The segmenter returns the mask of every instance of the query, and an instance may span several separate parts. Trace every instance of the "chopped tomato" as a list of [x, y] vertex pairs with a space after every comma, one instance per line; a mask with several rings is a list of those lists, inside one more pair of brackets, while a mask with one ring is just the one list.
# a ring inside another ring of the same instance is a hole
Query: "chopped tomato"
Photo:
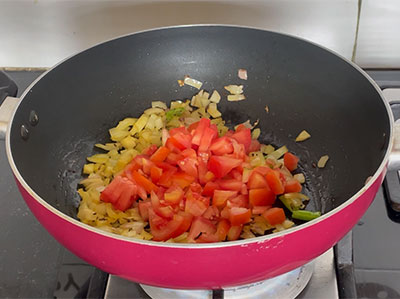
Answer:
[[157, 150], [157, 146], [153, 144], [154, 145], [151, 145], [146, 149], [141, 153], [148, 156], [150, 156]]
[[157, 191], [158, 187], [148, 179], [142, 175], [137, 171], [133, 171], [132, 174], [133, 178], [137, 184], [141, 186], [145, 189], [147, 193], [150, 193], [152, 191]]
[[241, 191], [242, 186], [243, 184], [241, 180], [229, 179], [220, 179], [222, 180], [218, 180], [217, 182], [221, 189], [226, 190]]
[[156, 166], [155, 165], [153, 162], [146, 158], [142, 158], [142, 166], [143, 164], [142, 168], [143, 172], [147, 175], [150, 175], [151, 169]]
[[218, 178], [221, 178], [228, 174], [232, 169], [238, 166], [242, 163], [242, 160], [223, 156], [213, 156], [209, 159], [208, 166], [209, 170]]
[[265, 211], [262, 215], [268, 222], [269, 224], [273, 225], [280, 224], [285, 221], [286, 217], [283, 209], [274, 207], [275, 208], [271, 208]]
[[278, 172], [280, 171], [274, 170], [267, 173], [266, 178], [268, 184], [271, 190], [277, 195], [284, 193], [284, 186], [280, 178], [280, 173]]
[[229, 230], [230, 229], [230, 225], [229, 221], [225, 219], [222, 219], [218, 222], [216, 234], [218, 238], [219, 241], [225, 241], [226, 238]]
[[231, 154], [233, 151], [233, 147], [232, 143], [228, 137], [222, 137], [215, 140], [214, 140], [210, 147], [210, 151], [214, 154], [216, 155], [220, 155]]
[[203, 152], [208, 150], [210, 146], [212, 141], [217, 137], [218, 133], [219, 132], [209, 127], [207, 128], [205, 128], [202, 136], [201, 139], [198, 150], [199, 152]]
[[246, 152], [247, 152], [250, 147], [251, 143], [251, 131], [249, 128], [245, 128], [238, 131], [237, 129], [236, 131], [232, 136], [232, 138], [236, 140], [239, 143], [244, 145]]
[[181, 169], [183, 171], [189, 175], [193, 177], [197, 177], [198, 176], [198, 172], [197, 165], [198, 164], [197, 160], [189, 157], [187, 157], [182, 160], [178, 161], [178, 165]]
[[249, 192], [249, 201], [251, 206], [265, 206], [274, 204], [276, 197], [269, 187], [265, 188], [257, 189], [251, 189]]
[[166, 171], [162, 174], [158, 183], [160, 185], [167, 188], [171, 186], [172, 184], [172, 180], [171, 182], [172, 177], [177, 171], [177, 169], [173, 167], [173, 168]]
[[193, 133], [191, 132], [194, 131], [197, 127], [199, 125], [199, 121], [194, 123], [193, 123], [190, 125], [189, 126], [187, 130], [189, 133]]
[[231, 224], [231, 225], [235, 226], [239, 225], [244, 224], [250, 221], [251, 217], [251, 213], [250, 209], [248, 209], [240, 207], [232, 207], [230, 210], [229, 220]]
[[209, 205], [210, 204], [202, 200], [201, 196], [194, 196], [197, 194], [190, 190], [186, 193], [185, 212], [191, 213], [194, 216], [201, 216], [207, 209]]
[[246, 207], [246, 209], [249, 205], [249, 200], [247, 195], [245, 195], [241, 194], [229, 199], [228, 200], [227, 206], [230, 207]]
[[206, 128], [208, 128], [210, 125], [210, 119], [204, 118], [202, 118], [199, 122], [198, 126], [197, 127], [194, 131], [194, 132], [192, 140], [192, 144], [199, 146], [201, 141], [201, 139]]
[[174, 128], [173, 128], [169, 130], [169, 134], [170, 136], [174, 136], [175, 134], [182, 133], [185, 135], [189, 135], [190, 134], [187, 129], [183, 126], [180, 127]]
[[262, 176], [259, 172], [253, 171], [252, 174], [251, 174], [248, 182], [247, 185], [249, 189], [254, 189], [265, 188], [269, 187], [266, 180], [263, 175]]
[[155, 153], [151, 156], [150, 160], [154, 162], [163, 162], [167, 157], [170, 152], [170, 151], [167, 147], [163, 146], [160, 146]]
[[138, 204], [139, 213], [143, 221], [147, 221], [149, 218], [149, 210], [152, 206], [150, 201], [140, 201]]
[[152, 207], [155, 213], [161, 217], [170, 219], [171, 218], [173, 217], [174, 213], [174, 212], [171, 206], [162, 206], [160, 202], [159, 198], [154, 191], [152, 192], [151, 193], [151, 201]]
[[176, 184], [182, 188], [183, 189], [187, 187], [193, 182], [195, 181], [195, 177], [192, 176], [184, 172], [179, 171], [177, 172], [171, 176], [171, 182]]
[[157, 183], [160, 179], [162, 175], [163, 171], [162, 169], [156, 166], [155, 166], [151, 168], [150, 175], [152, 182]]
[[258, 167], [254, 168], [254, 171], [259, 173], [264, 176], [266, 176], [267, 173], [271, 171], [271, 168], [267, 166], [256, 166]]
[[169, 171], [167, 170], [175, 169], [176, 171], [176, 167], [166, 162], [155, 162], [155, 165], [160, 168], [164, 171]]
[[228, 199], [233, 197], [237, 195], [237, 191], [218, 190], [214, 190], [214, 193], [212, 201], [212, 205], [219, 207], [224, 207]]
[[209, 206], [202, 216], [207, 219], [212, 220], [217, 220], [219, 218], [220, 214], [219, 209], [215, 206], [211, 206], [213, 205]]
[[191, 148], [187, 149], [186, 149], [181, 152], [181, 155], [186, 158], [190, 158], [197, 159], [197, 154], [195, 150]]
[[155, 224], [158, 220], [155, 212], [151, 209], [149, 209], [149, 218], [151, 234], [153, 235], [153, 240], [158, 241], [165, 241], [171, 238], [176, 237], [183, 233], [185, 228], [188, 229], [189, 217], [188, 215], [186, 219], [182, 214], [175, 214], [172, 219], [163, 223], [159, 225]]
[[229, 219], [229, 207], [225, 206], [221, 211], [220, 213], [221, 217], [221, 218], [225, 219]]
[[196, 182], [194, 182], [190, 184], [190, 189], [191, 191], [196, 193], [201, 194], [203, 190], [202, 186], [198, 183]]
[[252, 214], [259, 215], [261, 214], [272, 207], [273, 206], [254, 206], [252, 209]]
[[214, 182], [207, 182], [204, 187], [202, 193], [202, 195], [211, 197], [212, 196], [214, 195], [214, 190], [218, 189], [219, 187], [218, 183]]
[[216, 228], [214, 224], [210, 221], [206, 219], [203, 217], [195, 217], [192, 222], [192, 224], [188, 235], [188, 239], [191, 240], [195, 240], [198, 238], [202, 235], [212, 235], [216, 233]]
[[174, 152], [170, 152], [167, 157], [166, 160], [166, 162], [172, 165], [176, 165], [180, 160], [184, 159], [184, 156], [179, 153]]
[[298, 168], [297, 167], [299, 159], [298, 157], [289, 152], [288, 152], [284, 154], [284, 164], [289, 171], [293, 171]]
[[231, 226], [227, 234], [227, 238], [229, 241], [233, 241], [239, 239], [243, 226], [241, 225], [237, 225], [239, 226]]
[[291, 180], [286, 181], [284, 189], [285, 194], [286, 193], [296, 193], [301, 192], [302, 188], [301, 184], [295, 179], [291, 179]]
[[165, 191], [164, 196], [165, 201], [169, 204], [176, 205], [183, 199], [184, 195], [183, 189], [179, 187], [174, 185], [175, 186], [171, 186], [169, 189]]
[[251, 142], [249, 147], [248, 150], [249, 154], [251, 152], [255, 152], [260, 150], [261, 146], [261, 145], [258, 140], [254, 139], [251, 139]]
[[131, 207], [133, 202], [136, 198], [137, 194], [137, 186], [132, 182], [128, 179], [120, 176], [117, 176], [103, 191], [100, 196], [100, 199], [105, 202], [111, 202], [115, 208], [124, 211]]
[[169, 139], [170, 144], [172, 144], [172, 145], [180, 150], [191, 148], [192, 143], [191, 140], [192, 138], [190, 134], [186, 134], [181, 132], [179, 132], [174, 135], [170, 136], [171, 137], [167, 140], [167, 144]]

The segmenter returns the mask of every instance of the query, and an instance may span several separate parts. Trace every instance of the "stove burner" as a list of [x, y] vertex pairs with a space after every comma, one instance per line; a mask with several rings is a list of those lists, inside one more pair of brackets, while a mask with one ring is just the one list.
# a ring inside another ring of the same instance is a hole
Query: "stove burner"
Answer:
[[[223, 298], [235, 299], [254, 298], [294, 298], [298, 296], [308, 283], [314, 271], [314, 261], [311, 262], [292, 271], [267, 280], [246, 285], [228, 288], [224, 289]], [[153, 299], [175, 298], [190, 299], [198, 299], [213, 298], [213, 292], [210, 290], [180, 290], [154, 287], [141, 284], [141, 286], [146, 293]]]

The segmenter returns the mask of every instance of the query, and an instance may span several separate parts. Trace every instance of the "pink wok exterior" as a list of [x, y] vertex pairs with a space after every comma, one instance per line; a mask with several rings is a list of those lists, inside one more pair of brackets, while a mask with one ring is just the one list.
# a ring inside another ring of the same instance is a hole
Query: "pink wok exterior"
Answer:
[[132, 241], [100, 232], [53, 211], [30, 194], [17, 180], [18, 186], [28, 206], [44, 227], [63, 245], [71, 251], [89, 263], [109, 273], [134, 281], [150, 285], [173, 288], [192, 289], [207, 289], [238, 285], [259, 281], [284, 273], [296, 268], [317, 257], [330, 248], [344, 236], [358, 221], [372, 202], [383, 180], [386, 171], [385, 167], [368, 188], [363, 188], [361, 195], [351, 199], [340, 207], [316, 220], [287, 232], [278, 234], [272, 237], [225, 243], [220, 243], [212, 245], [187, 246], [147, 243]]

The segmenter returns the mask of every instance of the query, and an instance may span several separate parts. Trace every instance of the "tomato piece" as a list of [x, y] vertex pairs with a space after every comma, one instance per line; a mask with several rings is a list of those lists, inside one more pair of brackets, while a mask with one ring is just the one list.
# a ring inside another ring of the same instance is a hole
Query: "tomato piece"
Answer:
[[230, 241], [233, 241], [239, 239], [243, 226], [241, 225], [237, 225], [239, 226], [231, 226], [228, 231], [227, 235], [227, 239]]
[[155, 164], [147, 158], [142, 158], [142, 166], [143, 164], [142, 168], [143, 172], [147, 175], [150, 175], [151, 170], [154, 166], [155, 168]]
[[172, 180], [171, 182], [172, 177], [177, 171], [177, 169], [175, 167], [164, 172], [163, 173], [158, 183], [160, 185], [167, 188], [171, 186], [172, 184]]
[[218, 183], [209, 181], [211, 182], [207, 182], [204, 187], [202, 193], [202, 195], [211, 197], [212, 196], [214, 195], [214, 190], [218, 189], [219, 187]]
[[282, 194], [284, 191], [284, 186], [280, 178], [280, 174], [279, 171], [275, 170], [274, 170], [267, 173], [266, 178], [268, 184], [271, 190], [277, 195]]
[[222, 219], [229, 219], [229, 207], [225, 206], [221, 211], [220, 214]]
[[221, 178], [228, 174], [232, 169], [238, 166], [242, 163], [242, 160], [223, 156], [212, 156], [209, 160], [208, 164], [208, 168], [216, 177], [217, 178]]
[[290, 171], [295, 171], [293, 170], [297, 169], [299, 158], [291, 153], [290, 152], [286, 152], [288, 153], [285, 153], [283, 159], [284, 157], [284, 164], [286, 168]]
[[174, 213], [172, 207], [170, 206], [162, 206], [160, 202], [159, 198], [155, 192], [153, 190], [151, 193], [151, 200], [152, 208], [156, 214], [160, 216], [160, 217], [167, 218], [169, 219], [173, 217]]
[[222, 138], [217, 138], [217, 139], [213, 141], [210, 147], [210, 151], [214, 154], [216, 155], [220, 155], [231, 154], [233, 151], [233, 147], [232, 143], [228, 137], [220, 137]]
[[286, 219], [286, 217], [283, 209], [281, 208], [273, 207], [275, 208], [271, 208], [265, 211], [262, 215], [268, 222], [269, 224], [274, 225], [283, 223]]
[[172, 165], [177, 165], [177, 164], [180, 160], [184, 159], [184, 156], [179, 153], [171, 152], [167, 155], [166, 162]]
[[195, 177], [191, 176], [184, 172], [179, 171], [177, 172], [171, 176], [171, 179], [172, 183], [176, 184], [182, 188], [183, 189], [190, 185], [191, 183], [195, 181]]
[[181, 152], [181, 155], [186, 158], [190, 158], [197, 159], [197, 154], [195, 150], [191, 148], [187, 149], [186, 149]]
[[163, 162], [167, 157], [171, 150], [164, 146], [160, 146], [155, 153], [151, 156], [150, 160], [154, 162]]
[[183, 199], [184, 195], [183, 189], [179, 187], [174, 185], [175, 186], [171, 186], [169, 189], [165, 191], [164, 196], [165, 201], [169, 204], [176, 205]]
[[273, 206], [254, 206], [252, 209], [252, 214], [259, 215], [260, 215], [264, 212], [272, 207]]
[[193, 131], [198, 127], [199, 123], [199, 121], [194, 123], [193, 123], [190, 125], [189, 126], [187, 130], [189, 133], [193, 133], [191, 132]]
[[259, 151], [261, 147], [261, 145], [259, 141], [255, 139], [251, 139], [251, 141], [250, 145], [248, 149], [248, 153], [253, 152]]
[[232, 198], [228, 199], [227, 205], [229, 208], [234, 207], [242, 207], [247, 208], [249, 205], [249, 200], [247, 195], [239, 194], [241, 195], [236, 196]]
[[191, 240], [195, 240], [204, 234], [205, 235], [212, 235], [216, 233], [216, 228], [214, 224], [209, 220], [208, 220], [203, 217], [195, 217], [192, 222], [192, 224], [188, 235], [188, 239]]
[[149, 217], [149, 210], [152, 206], [150, 201], [140, 201], [138, 204], [139, 213], [143, 221], [148, 221]]
[[116, 176], [111, 182], [101, 193], [100, 195], [100, 199], [104, 202], [109, 202], [113, 204], [116, 203], [121, 195], [125, 181], [125, 179], [120, 176]]
[[219, 241], [217, 235], [215, 234], [202, 234], [196, 239], [196, 243], [214, 243]]
[[202, 118], [199, 122], [198, 126], [197, 127], [194, 131], [194, 133], [191, 141], [192, 143], [193, 144], [199, 146], [201, 141], [201, 139], [205, 130], [206, 127], [207, 129], [210, 125], [210, 119], [206, 118]]
[[178, 215], [183, 217], [183, 221], [177, 232], [176, 230], [176, 237], [180, 235], [189, 230], [190, 227], [192, 223], [193, 217], [191, 214], [183, 211], [179, 211], [178, 214]]
[[171, 144], [180, 150], [191, 148], [192, 143], [191, 138], [192, 140], [192, 136], [189, 134], [185, 134], [181, 132], [179, 132], [169, 138]]
[[158, 189], [158, 187], [148, 179], [142, 175], [137, 171], [133, 171], [132, 174], [132, 176], [136, 183], [145, 189], [147, 193], [150, 193], [151, 191], [155, 191], [155, 193]]
[[248, 222], [251, 220], [251, 213], [250, 209], [248, 209], [241, 207], [232, 207], [230, 210], [229, 220], [231, 224], [231, 225], [236, 226], [247, 223]]
[[266, 180], [263, 175], [256, 171], [253, 171], [252, 174], [251, 174], [248, 182], [247, 185], [249, 189], [254, 189], [265, 188], [269, 187]]
[[163, 171], [162, 169], [156, 166], [154, 166], [153, 168], [152, 166], [150, 173], [150, 177], [153, 183], [157, 183], [160, 179], [162, 175]]
[[213, 140], [217, 137], [218, 133], [218, 131], [216, 131], [213, 129], [209, 127], [206, 127], [202, 135], [198, 150], [199, 152], [203, 152], [208, 150]]
[[129, 208], [130, 208], [137, 195], [137, 186], [133, 182], [126, 178], [118, 176], [101, 192], [100, 199], [103, 201], [112, 203], [115, 208], [119, 210], [124, 211]]
[[243, 183], [242, 185], [241, 192], [240, 190], [241, 194], [246, 195], [250, 194], [249, 193], [249, 191], [246, 184]]
[[178, 165], [182, 171], [193, 177], [197, 177], [198, 176], [198, 172], [197, 165], [198, 163], [196, 159], [191, 158], [187, 157], [182, 160], [178, 161]]
[[230, 225], [229, 221], [225, 219], [221, 219], [218, 223], [217, 225], [217, 229], [216, 234], [218, 238], [219, 241], [225, 241], [226, 238], [229, 230], [230, 229]]
[[164, 171], [167, 171], [172, 169], [176, 169], [176, 167], [166, 162], [155, 162], [155, 165], [160, 168]]
[[271, 168], [267, 166], [256, 166], [258, 167], [254, 168], [254, 171], [259, 173], [264, 176], [266, 176], [267, 173], [271, 171]]
[[157, 150], [157, 146], [153, 144], [149, 146], [149, 147], [142, 151], [142, 154], [145, 155], [149, 156], [153, 155], [153, 153]]
[[198, 183], [196, 182], [194, 182], [190, 184], [190, 189], [191, 191], [196, 193], [201, 194], [203, 190], [202, 186]]
[[153, 236], [153, 241], [165, 241], [172, 238], [179, 236], [184, 227], [183, 227], [187, 222], [183, 216], [178, 214], [174, 215], [172, 219], [160, 225], [155, 225], [156, 215], [154, 211], [151, 208], [149, 211], [150, 229]]
[[191, 213], [194, 216], [200, 216], [204, 214], [207, 209], [209, 205], [206, 202], [202, 201], [200, 197], [195, 198], [194, 194], [193, 192], [189, 190], [186, 194], [185, 212]]
[[250, 204], [252, 207], [257, 206], [264, 206], [271, 205], [275, 203], [276, 196], [275, 195], [269, 187], [268, 188], [254, 189], [250, 189], [249, 194], [249, 200]]
[[242, 172], [244, 171], [240, 171], [236, 169], [235, 169], [231, 171], [231, 174], [234, 179], [240, 181], [242, 181]]
[[214, 190], [214, 194], [212, 200], [212, 205], [216, 206], [217, 207], [221, 207], [225, 206], [228, 199], [236, 196], [238, 192], [237, 191], [219, 190]]
[[286, 181], [285, 185], [284, 189], [285, 188], [284, 192], [287, 193], [297, 193], [301, 192], [302, 188], [302, 186], [296, 179], [293, 179]]
[[169, 134], [170, 136], [174, 136], [175, 134], [180, 133], [187, 135], [189, 135], [190, 134], [187, 129], [183, 126], [177, 128], [173, 128], [169, 130]]
[[243, 160], [246, 159], [246, 150], [244, 145], [239, 143], [235, 139], [231, 139], [232, 144], [233, 148], [233, 153], [230, 155], [229, 156], [234, 158]]
[[147, 193], [145, 189], [141, 186], [140, 185], [136, 185], [137, 187], [137, 193], [139, 197], [143, 200], [146, 200], [147, 198]]
[[207, 219], [212, 220], [217, 220], [219, 218], [220, 214], [219, 209], [215, 206], [209, 206], [205, 212], [204, 212], [202, 216]]
[[241, 180], [231, 179], [220, 179], [222, 180], [218, 180], [217, 182], [221, 189], [226, 190], [241, 191], [242, 186], [243, 184]]
[[247, 152], [250, 147], [251, 143], [251, 130], [248, 128], [243, 128], [245, 129], [237, 130], [232, 136], [232, 138], [236, 140], [239, 143], [244, 145], [246, 152]]

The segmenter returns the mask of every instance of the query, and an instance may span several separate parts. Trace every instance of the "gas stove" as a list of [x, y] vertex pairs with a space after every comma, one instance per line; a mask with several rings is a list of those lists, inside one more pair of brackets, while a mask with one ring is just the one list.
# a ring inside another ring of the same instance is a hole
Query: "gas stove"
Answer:
[[[338, 245], [328, 251], [309, 264], [279, 277], [245, 286], [212, 291], [199, 290], [192, 292], [157, 288], [137, 284], [103, 272], [84, 262], [57, 243], [41, 226], [27, 208], [16, 186], [6, 157], [4, 141], [0, 141], [0, 196], [2, 204], [0, 211], [0, 297], [109, 298], [242, 298], [362, 298], [400, 298], [400, 261], [397, 256], [400, 246], [398, 235], [400, 218], [400, 183], [398, 171], [389, 171], [385, 180], [369, 210], [349, 234], [340, 241]], [[400, 119], [400, 71], [367, 71], [384, 91], [391, 102], [396, 119]], [[42, 71], [23, 70], [7, 72], [18, 84], [20, 94]]]

